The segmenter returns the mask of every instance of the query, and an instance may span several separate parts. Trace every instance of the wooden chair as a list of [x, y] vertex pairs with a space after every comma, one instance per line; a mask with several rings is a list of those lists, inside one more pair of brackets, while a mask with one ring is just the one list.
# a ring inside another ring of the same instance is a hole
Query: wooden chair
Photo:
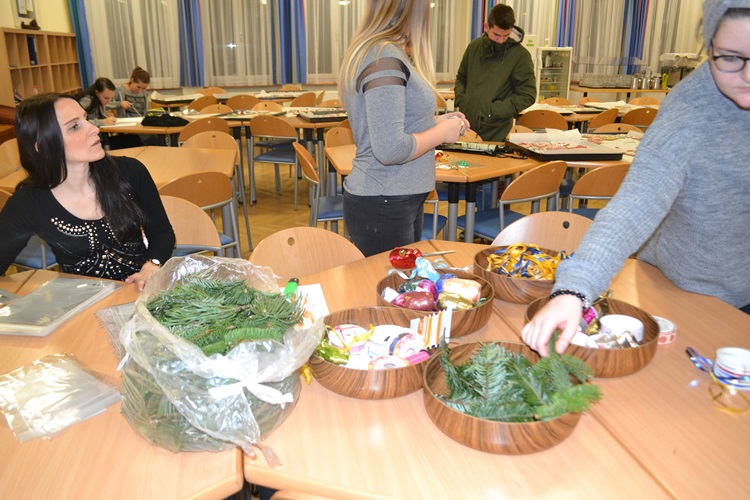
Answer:
[[473, 130], [466, 130], [458, 139], [459, 142], [483, 142], [482, 138]]
[[652, 97], [645, 96], [641, 97], [635, 98], [631, 100], [626, 104], [633, 105], [661, 105], [661, 100]]
[[[547, 211], [558, 209], [559, 203], [559, 188], [567, 169], [566, 163], [562, 161], [553, 161], [537, 166], [522, 174], [508, 185], [500, 197], [497, 213], [492, 209], [477, 211], [475, 215], [475, 235], [491, 241], [508, 225], [527, 214], [511, 210], [508, 206], [512, 204], [531, 202], [531, 213], [539, 212], [539, 201], [547, 199]], [[461, 228], [465, 228], [465, 216], [460, 216], [456, 225]]]
[[200, 112], [205, 107], [211, 105], [218, 104], [218, 100], [212, 95], [204, 95], [204, 96], [197, 98], [188, 104], [187, 108]]
[[301, 85], [295, 84], [285, 84], [280, 87], [280, 91], [301, 91], [302, 89]]
[[[33, 235], [30, 239], [26, 246], [16, 257], [14, 261], [14, 265], [23, 269], [54, 269], [58, 267], [57, 261], [55, 256], [48, 244], [42, 240], [37, 235]], [[0, 189], [0, 212], [12, 195], [7, 191]]]
[[215, 254], [221, 254], [221, 243], [219, 234], [213, 221], [202, 209], [193, 203], [180, 197], [162, 195], [161, 200], [175, 234], [175, 247], [172, 256], [182, 256], [196, 253], [211, 252]]
[[587, 129], [596, 129], [604, 125], [608, 124], [615, 123], [618, 116], [619, 111], [615, 108], [611, 108], [596, 115], [587, 123]]
[[279, 278], [279, 283], [285, 283], [293, 277], [301, 277], [319, 272], [359, 260], [364, 259], [364, 255], [354, 244], [344, 237], [338, 234], [319, 227], [294, 227], [281, 230], [268, 236], [259, 243], [249, 259], [253, 264], [270, 267]]
[[219, 232], [221, 253], [223, 255], [225, 249], [234, 247], [238, 256], [241, 255], [237, 209], [237, 202], [234, 188], [231, 179], [222, 173], [216, 172], [201, 172], [183, 176], [173, 180], [159, 188], [160, 195], [173, 196], [185, 199], [196, 205], [213, 216], [215, 210], [228, 207], [231, 226], [233, 234]]
[[338, 127], [347, 128], [351, 129], [351, 124], [348, 118], [347, 118], [340, 122], [338, 126]]
[[573, 105], [572, 101], [565, 98], [559, 97], [549, 97], [539, 102], [542, 104], [546, 104], [554, 106]]
[[205, 95], [224, 94], [228, 93], [227, 92], [226, 90], [220, 87], [212, 86], [208, 87], [206, 87], [198, 91], [197, 93]]
[[278, 490], [271, 496], [270, 500], [333, 500], [332, 497], [326, 497], [313, 494], [305, 492], [294, 491], [290, 490]]
[[196, 134], [187, 139], [182, 145], [182, 147], [192, 148], [215, 149], [227, 149], [235, 152], [235, 191], [237, 192], [238, 200], [242, 203], [245, 220], [249, 249], [251, 252], [253, 247], [252, 242], [247, 205], [244, 188], [245, 184], [244, 179], [244, 174], [241, 159], [241, 152], [237, 141], [230, 135], [223, 132], [213, 131], [204, 131]]
[[436, 114], [442, 114], [446, 113], [448, 109], [448, 105], [446, 100], [438, 93], [436, 93]]
[[635, 125], [645, 130], [652, 123], [656, 116], [658, 110], [651, 108], [638, 108], [628, 112], [621, 118], [620, 123]]
[[317, 163], [310, 153], [304, 146], [296, 142], [293, 145], [304, 178], [309, 182], [311, 189], [310, 203], [311, 207], [309, 225], [315, 228], [319, 222], [323, 222], [326, 230], [328, 226], [328, 222], [331, 222], [331, 231], [338, 233], [338, 221], [343, 221], [343, 195], [320, 196], [320, 180]]
[[509, 133], [532, 133], [535, 131], [534, 130], [528, 127], [521, 125], [515, 124], [511, 129]]
[[253, 111], [270, 112], [276, 112], [283, 111], [283, 107], [280, 103], [272, 101], [260, 101], [251, 108]]
[[332, 128], [326, 132], [325, 139], [325, 146], [329, 147], [333, 147], [345, 145], [354, 144], [353, 134], [351, 128], [341, 127], [343, 126], [338, 126]]
[[242, 94], [240, 95], [234, 95], [226, 101], [226, 105], [235, 110], [251, 110], [257, 104], [261, 102], [258, 98], [252, 95], [246, 94]]
[[4, 177], [22, 168], [18, 146], [18, 142], [16, 138], [12, 138], [0, 144], [0, 178]]
[[590, 132], [601, 133], [626, 133], [630, 131], [638, 132], [643, 133], [642, 129], [634, 125], [619, 123], [612, 123], [610, 124], [603, 125], [593, 130], [589, 130]]
[[[628, 172], [630, 164], [622, 164], [599, 167], [586, 173], [578, 179], [572, 188], [567, 204], [569, 212], [593, 219], [598, 211], [598, 208], [583, 207], [580, 203], [581, 200], [609, 200], [615, 195]], [[579, 205], [577, 209], [573, 207], [575, 200], [579, 200]]]
[[178, 144], [181, 144], [191, 137], [201, 132], [214, 131], [223, 132], [232, 135], [229, 125], [225, 120], [215, 117], [206, 117], [191, 122], [182, 129], [178, 136]]
[[320, 104], [319, 103], [323, 101], [325, 96], [326, 91], [324, 90], [318, 93], [316, 97], [316, 106]]
[[338, 99], [330, 99], [328, 100], [324, 100], [317, 104], [317, 107], [326, 108], [341, 108], [342, 106], [341, 101]]
[[525, 113], [516, 120], [517, 125], [521, 125], [536, 130], [543, 130], [548, 128], [552, 129], [567, 130], [569, 129], [568, 123], [562, 115], [554, 111], [546, 110], [533, 110]]
[[585, 96], [578, 100], [577, 104], [583, 106], [591, 102], [602, 102], [597, 98], [589, 96]]
[[292, 100], [289, 107], [315, 107], [316, 103], [316, 96], [314, 92], [305, 92]]
[[231, 107], [225, 104], [218, 103], [216, 104], [212, 104], [205, 107], [198, 111], [202, 114], [223, 114], [230, 113], [234, 110]]
[[[249, 125], [251, 136], [249, 144], [250, 151], [249, 160], [251, 201], [256, 201], [255, 176], [255, 162], [274, 163], [277, 192], [281, 193], [281, 185], [279, 168], [280, 164], [294, 165], [295, 178], [294, 183], [294, 210], [298, 210], [298, 183], [299, 165], [294, 150], [288, 144], [298, 141], [297, 131], [290, 123], [278, 117], [261, 115], [250, 120]], [[257, 155], [255, 153], [256, 139], [260, 139], [258, 144], [269, 144], [269, 148]], [[273, 141], [279, 141], [279, 145], [273, 146]]]
[[591, 224], [592, 220], [582, 216], [565, 212], [553, 211], [547, 211], [528, 215], [514, 222], [501, 231], [492, 243], [493, 246], [506, 246], [518, 243], [534, 244], [542, 248], [559, 251], [574, 252]]

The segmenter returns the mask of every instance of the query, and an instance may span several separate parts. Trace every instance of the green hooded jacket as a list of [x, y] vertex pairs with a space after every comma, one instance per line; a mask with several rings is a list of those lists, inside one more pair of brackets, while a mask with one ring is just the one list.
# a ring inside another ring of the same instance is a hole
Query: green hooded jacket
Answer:
[[512, 35], [505, 43], [499, 44], [489, 39], [486, 33], [469, 44], [464, 54], [457, 73], [455, 84], [455, 104], [467, 118], [472, 128], [485, 141], [504, 141], [513, 124], [513, 119], [524, 109], [534, 104], [537, 98], [534, 65], [529, 51], [520, 43], [525, 35], [521, 28], [514, 26]]

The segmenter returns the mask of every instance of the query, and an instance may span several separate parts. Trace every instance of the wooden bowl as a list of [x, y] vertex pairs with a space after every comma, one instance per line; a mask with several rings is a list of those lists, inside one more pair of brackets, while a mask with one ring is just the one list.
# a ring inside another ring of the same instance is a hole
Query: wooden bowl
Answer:
[[[644, 325], [644, 336], [643, 341], [638, 347], [617, 349], [601, 349], [591, 348], [570, 344], [566, 352], [587, 362], [594, 371], [594, 376], [603, 378], [625, 376], [636, 372], [643, 368], [652, 360], [658, 345], [659, 327], [653, 317], [641, 309], [625, 302], [609, 298], [609, 313], [614, 314], [622, 314], [638, 318]], [[525, 322], [529, 322], [540, 308], [548, 302], [549, 297], [535, 300], [527, 308], [525, 314]]]
[[[477, 281], [482, 285], [481, 292], [481, 297], [485, 299], [483, 303], [469, 310], [454, 310], [451, 319], [451, 338], [456, 338], [470, 334], [480, 329], [486, 325], [492, 314], [492, 305], [494, 294], [492, 287], [487, 281], [473, 274], [464, 271], [451, 269], [447, 270], [441, 269], [437, 271], [441, 274], [449, 273], [454, 274], [459, 278], [468, 279]], [[398, 307], [382, 298], [382, 292], [385, 288], [389, 287], [397, 290], [406, 280], [397, 273], [392, 273], [379, 281], [377, 285], [378, 300], [381, 305], [392, 307]]]
[[[427, 363], [424, 373], [423, 399], [428, 414], [437, 427], [445, 434], [454, 440], [464, 445], [481, 451], [498, 454], [516, 455], [533, 453], [553, 447], [568, 437], [573, 431], [581, 417], [581, 413], [568, 413], [549, 421], [527, 422], [500, 422], [487, 420], [467, 415], [444, 404], [437, 396], [447, 392], [444, 369], [435, 355]], [[467, 361], [479, 347], [480, 343], [470, 343], [452, 347], [451, 358], [452, 363], [461, 363]], [[497, 342], [513, 353], [521, 353], [534, 363], [540, 357], [524, 344], [503, 342]]]
[[[529, 278], [512, 277], [498, 274], [487, 270], [488, 264], [488, 257], [498, 250], [507, 247], [502, 246], [488, 248], [477, 253], [474, 259], [474, 273], [489, 282], [493, 287], [496, 299], [516, 303], [527, 304], [539, 298], [550, 296], [555, 280], [537, 280]], [[551, 256], [556, 256], [559, 252], [547, 249], [539, 249]]]
[[[329, 390], [345, 396], [361, 399], [385, 399], [399, 397], [416, 391], [422, 387], [422, 373], [427, 360], [414, 365], [377, 370], [364, 370], [349, 368], [331, 363], [313, 354], [310, 359], [310, 364], [313, 375], [318, 382]], [[412, 319], [425, 316], [431, 313], [393, 307], [362, 307], [331, 313], [323, 319], [326, 325], [333, 326], [344, 324], [355, 324], [366, 328], [370, 325], [396, 325], [408, 327]]]

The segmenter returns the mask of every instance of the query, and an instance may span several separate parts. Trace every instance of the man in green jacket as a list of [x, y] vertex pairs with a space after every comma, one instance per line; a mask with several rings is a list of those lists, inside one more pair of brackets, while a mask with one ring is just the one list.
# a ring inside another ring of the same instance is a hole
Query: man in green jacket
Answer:
[[529, 51], [521, 44], [525, 32], [515, 25], [515, 16], [512, 8], [506, 5], [499, 4], [492, 8], [484, 27], [485, 31], [481, 37], [474, 40], [469, 44], [464, 54], [456, 77], [455, 88], [455, 104], [466, 117], [472, 128], [484, 141], [504, 141], [513, 124], [514, 117], [524, 109], [535, 103], [537, 97], [534, 65]]

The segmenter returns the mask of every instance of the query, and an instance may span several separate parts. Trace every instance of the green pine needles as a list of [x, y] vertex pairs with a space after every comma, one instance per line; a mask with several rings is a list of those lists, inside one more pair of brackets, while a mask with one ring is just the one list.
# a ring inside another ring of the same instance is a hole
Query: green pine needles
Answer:
[[459, 365], [451, 364], [449, 349], [440, 354], [440, 362], [445, 372], [448, 394], [439, 397], [448, 406], [469, 415], [489, 420], [507, 422], [527, 422], [553, 419], [569, 412], [580, 412], [588, 409], [590, 404], [600, 400], [601, 394], [598, 386], [586, 383], [592, 376], [591, 368], [583, 361], [570, 355], [556, 353], [554, 349], [555, 335], [551, 342], [550, 357], [543, 358], [533, 365], [523, 354], [513, 353], [496, 343], [482, 344], [467, 362]]
[[147, 307], [151, 314], [172, 333], [194, 343], [208, 356], [216, 353], [225, 354], [241, 342], [257, 340], [273, 340], [281, 342], [284, 334], [288, 329], [302, 320], [304, 310], [301, 297], [295, 300], [279, 293], [267, 293], [253, 289], [244, 281], [232, 281], [186, 276], [181, 284], [160, 293], [148, 302]]

